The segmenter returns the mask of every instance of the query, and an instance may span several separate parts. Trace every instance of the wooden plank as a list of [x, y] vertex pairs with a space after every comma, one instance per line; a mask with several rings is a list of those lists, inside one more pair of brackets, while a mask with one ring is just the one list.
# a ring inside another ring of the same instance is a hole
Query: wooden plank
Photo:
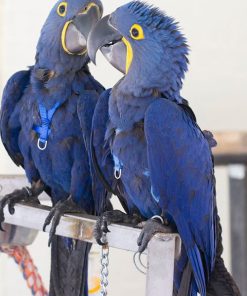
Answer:
[[218, 144], [217, 148], [213, 148], [213, 152], [215, 159], [215, 164], [218, 165], [225, 165], [237, 163], [247, 163], [247, 133], [245, 132], [216, 132], [215, 131], [214, 136]]

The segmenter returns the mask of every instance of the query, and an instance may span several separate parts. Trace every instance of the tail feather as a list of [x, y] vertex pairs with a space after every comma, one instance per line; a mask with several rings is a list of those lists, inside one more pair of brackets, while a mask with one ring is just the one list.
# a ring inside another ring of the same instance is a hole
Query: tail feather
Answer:
[[223, 249], [222, 238], [222, 229], [219, 216], [217, 218], [217, 234], [218, 238], [217, 243], [217, 251], [215, 265], [214, 269], [210, 277], [210, 279], [207, 288], [207, 296], [241, 296], [241, 294], [238, 287], [236, 283], [230, 274], [227, 270], [225, 266], [224, 261], [222, 258]]
[[217, 258], [215, 265], [215, 268], [211, 276], [207, 289], [207, 296], [241, 296], [241, 294], [235, 282], [230, 274], [227, 270], [224, 264], [224, 262], [222, 258]]
[[206, 296], [206, 289], [205, 274], [204, 276], [203, 270], [204, 270], [200, 252], [196, 246], [192, 247], [194, 248], [188, 250], [187, 253], [190, 263], [191, 263], [195, 281], [197, 285], [199, 292], [201, 295], [202, 296]]
[[181, 282], [179, 289], [176, 295], [174, 292], [173, 294], [178, 296], [191, 295], [191, 281], [193, 276], [192, 274], [192, 270], [191, 266], [189, 262], [187, 262], [186, 266], [182, 275]]
[[88, 296], [88, 256], [91, 248], [91, 244], [81, 241], [75, 241], [74, 247], [71, 250], [66, 243], [64, 237], [55, 236], [52, 242], [51, 251], [51, 264], [50, 287], [49, 296]]
[[[206, 296], [242, 296], [237, 285], [232, 277], [225, 267], [224, 261], [222, 258], [223, 249], [222, 238], [222, 228], [220, 223], [220, 219], [217, 215], [217, 222], [216, 220], [217, 230], [217, 245], [215, 265], [213, 271], [207, 284]], [[179, 289], [175, 289], [173, 295], [180, 296], [185, 296], [189, 295], [191, 296], [196, 295], [197, 287], [196, 282], [194, 278], [193, 271], [192, 267], [190, 263], [184, 249], [182, 249], [182, 253], [180, 259], [175, 266], [175, 281], [174, 286], [179, 280]], [[187, 264], [184, 263], [184, 256], [187, 257]], [[190, 254], [193, 259], [194, 254]]]

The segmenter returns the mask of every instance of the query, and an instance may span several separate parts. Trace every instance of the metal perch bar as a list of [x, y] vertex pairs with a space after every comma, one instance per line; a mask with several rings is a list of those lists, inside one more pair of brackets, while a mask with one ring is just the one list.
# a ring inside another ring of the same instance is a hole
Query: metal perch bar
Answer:
[[[181, 246], [181, 240], [177, 234], [157, 234], [151, 241], [148, 246], [147, 253], [148, 256], [146, 290], [146, 296], [151, 296], [155, 290], [155, 296], [172, 296], [173, 292], [174, 260], [179, 257]], [[50, 209], [49, 207], [42, 205], [32, 206], [22, 203], [15, 205], [15, 211], [14, 215], [10, 215], [6, 207], [5, 212], [5, 217], [6, 225], [15, 225], [26, 229], [30, 229], [38, 231], [42, 231], [43, 225]], [[63, 236], [94, 243], [93, 231], [96, 221], [96, 216], [79, 215], [65, 215], [61, 220], [57, 228], [57, 235]], [[137, 239], [141, 230], [123, 225], [118, 225], [114, 224], [109, 226], [110, 233], [106, 236], [110, 247], [116, 248], [128, 251], [136, 252], [138, 248], [137, 243]], [[2, 189], [1, 195], [6, 194], [7, 188], [9, 193], [18, 187], [20, 188], [24, 186], [23, 177], [12, 176], [6, 177], [0, 177], [0, 182]], [[49, 232], [49, 227], [45, 230]], [[1, 237], [0, 242], [1, 245]]]
[[[62, 217], [57, 229], [56, 234], [62, 236], [94, 243], [96, 243], [93, 236], [93, 232], [96, 222], [96, 217], [87, 215], [76, 215], [66, 215]], [[45, 220], [48, 215], [50, 208], [46, 206], [39, 205], [35, 206], [26, 205], [20, 203], [15, 206], [15, 215], [10, 215], [7, 208], [5, 208], [5, 219], [6, 223], [36, 230], [42, 231]], [[109, 226], [110, 233], [107, 236], [108, 242], [110, 247], [116, 248], [128, 251], [137, 252], [138, 247], [136, 242], [141, 230], [123, 225], [114, 224]], [[163, 241], [165, 246], [165, 242], [178, 239], [178, 235], [174, 234], [163, 235], [162, 233], [155, 236], [154, 240]], [[51, 226], [47, 226], [46, 232], [49, 232]]]
[[[148, 260], [146, 291], [146, 296], [152, 296], [154, 289], [156, 296], [172, 296], [173, 288], [174, 260], [179, 256], [181, 246], [180, 237], [176, 234], [157, 234], [150, 242], [147, 250]], [[93, 236], [93, 231], [96, 221], [95, 217], [82, 215], [67, 215], [62, 218], [57, 230], [57, 235], [65, 236], [71, 238], [95, 243]], [[30, 206], [23, 204], [17, 204], [15, 208], [15, 215], [10, 215], [7, 210], [5, 211], [6, 223], [20, 226], [37, 230], [42, 230], [45, 219], [49, 212], [49, 208], [45, 206]], [[135, 252], [137, 251], [137, 239], [141, 230], [121, 225], [113, 225], [115, 224], [109, 226], [110, 233], [107, 235], [109, 246], [120, 249]], [[47, 227], [47, 232], [50, 230]]]

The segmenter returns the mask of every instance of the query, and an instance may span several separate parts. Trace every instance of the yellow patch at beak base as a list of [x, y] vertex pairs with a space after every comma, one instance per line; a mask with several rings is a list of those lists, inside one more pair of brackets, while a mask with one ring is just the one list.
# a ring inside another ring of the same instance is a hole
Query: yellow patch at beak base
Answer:
[[64, 51], [70, 55], [82, 55], [86, 53], [87, 51], [87, 49], [82, 52], [78, 53], [74, 53], [70, 52], [66, 45], [66, 35], [69, 25], [74, 21], [72, 20], [68, 21], [67, 21], [64, 26], [62, 31], [61, 38], [62, 48], [63, 46]]
[[131, 45], [129, 41], [124, 37], [123, 36], [122, 40], [124, 44], [125, 44], [127, 49], [126, 62], [126, 74], [127, 74], [132, 63], [133, 57], [133, 50]]

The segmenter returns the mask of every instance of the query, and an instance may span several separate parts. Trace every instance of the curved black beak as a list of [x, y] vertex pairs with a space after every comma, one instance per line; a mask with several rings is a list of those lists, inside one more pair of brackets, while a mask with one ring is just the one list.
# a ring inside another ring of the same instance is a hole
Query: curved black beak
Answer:
[[62, 33], [62, 45], [65, 51], [69, 54], [73, 54], [82, 55], [86, 53], [87, 49], [87, 39], [89, 34], [92, 29], [101, 18], [103, 13], [103, 9], [102, 5], [98, 5], [92, 2], [88, 5], [87, 9], [84, 10], [73, 18], [72, 20], [67, 22], [64, 27]]
[[88, 45], [87, 43], [88, 50], [88, 54], [91, 60], [95, 63], [96, 61], [96, 55], [99, 49], [100, 49], [103, 54], [108, 61], [116, 68], [124, 74], [126, 70], [126, 56], [127, 52], [125, 44], [122, 42], [123, 38], [119, 31], [112, 26], [110, 22], [111, 15], [107, 15], [99, 21], [90, 33], [88, 37]]
[[95, 3], [91, 3], [90, 6], [87, 11], [83, 12], [78, 14], [73, 21], [74, 24], [80, 33], [87, 39], [89, 34], [92, 29], [97, 23], [101, 18], [103, 13], [103, 7], [101, 6], [96, 5]]

